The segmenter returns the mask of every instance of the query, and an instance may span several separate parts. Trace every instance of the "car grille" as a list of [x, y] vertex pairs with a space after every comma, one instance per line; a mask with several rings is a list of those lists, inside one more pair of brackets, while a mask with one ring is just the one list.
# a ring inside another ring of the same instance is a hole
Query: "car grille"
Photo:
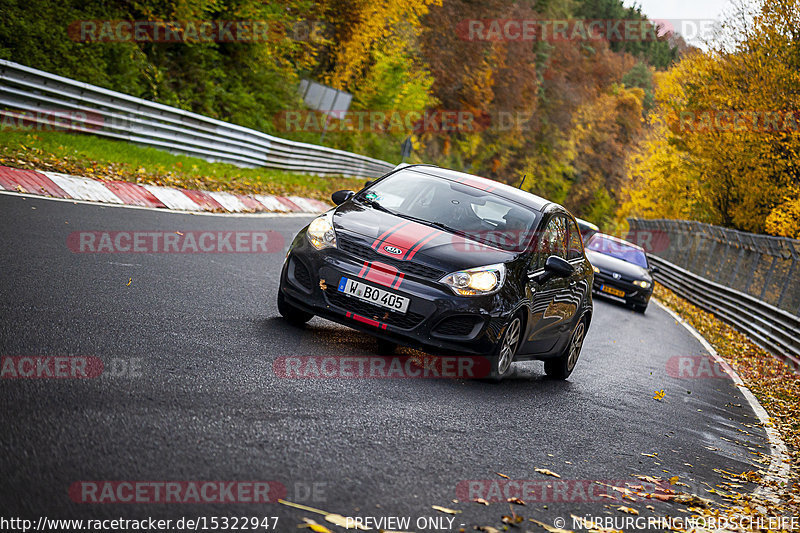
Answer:
[[404, 315], [376, 306], [353, 297], [349, 297], [344, 295], [333, 287], [328, 287], [325, 293], [329, 302], [333, 305], [369, 318], [374, 318], [380, 321], [402, 329], [410, 329], [415, 327], [421, 323], [425, 317], [420, 314], [412, 312], [408, 312]]
[[412, 262], [393, 259], [384, 255], [380, 254], [370, 247], [365, 245], [360, 244], [342, 235], [337, 235], [337, 247], [341, 250], [347, 253], [362, 259], [370, 261], [378, 260], [394, 267], [405, 274], [429, 280], [438, 281], [448, 272], [442, 270]]
[[626, 297], [630, 297], [642, 289], [632, 283], [632, 278], [625, 278], [615, 279], [609, 275], [606, 276], [602, 275], [595, 275], [595, 279], [593, 285], [594, 287], [598, 287], [602, 285], [612, 287], [620, 290], [626, 293]]
[[314, 285], [310, 274], [307, 267], [300, 261], [298, 259], [294, 258], [293, 262], [294, 266], [294, 276], [296, 281], [304, 287], [310, 290], [313, 289]]
[[634, 281], [634, 278], [627, 277], [622, 275], [617, 279], [613, 277], [613, 273], [606, 271], [601, 270], [601, 274], [595, 274], [595, 276], [605, 281], [614, 282], [624, 282], [630, 284]]
[[477, 323], [481, 320], [480, 317], [470, 316], [465, 315], [446, 318], [436, 326], [435, 333], [443, 335], [456, 336], [464, 336], [470, 334]]

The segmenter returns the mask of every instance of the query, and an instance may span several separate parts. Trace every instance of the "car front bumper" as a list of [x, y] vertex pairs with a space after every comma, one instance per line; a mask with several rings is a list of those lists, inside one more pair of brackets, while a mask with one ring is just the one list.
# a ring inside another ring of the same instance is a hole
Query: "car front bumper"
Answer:
[[[653, 289], [652, 285], [646, 289], [639, 287], [628, 281], [621, 279], [616, 279], [609, 275], [602, 273], [595, 273], [592, 289], [597, 294], [622, 299], [629, 303], [640, 305], [647, 305], [652, 295]], [[621, 291], [622, 295], [608, 292], [603, 290], [605, 286], [617, 291]]]
[[[318, 250], [311, 246], [302, 231], [295, 240], [282, 268], [279, 289], [289, 304], [305, 311], [389, 341], [430, 351], [474, 355], [489, 355], [495, 353], [503, 327], [512, 311], [499, 294], [477, 297], [458, 297], [435, 280], [426, 280], [416, 276], [406, 275], [398, 282], [383, 284], [364, 277], [365, 261], [334, 248]], [[405, 314], [400, 314], [339, 292], [338, 287], [343, 276], [410, 298], [409, 306]]]

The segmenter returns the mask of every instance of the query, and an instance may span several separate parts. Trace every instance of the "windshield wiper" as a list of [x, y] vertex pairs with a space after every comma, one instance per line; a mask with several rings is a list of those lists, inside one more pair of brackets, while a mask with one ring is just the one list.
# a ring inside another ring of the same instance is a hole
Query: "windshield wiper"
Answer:
[[453, 228], [444, 223], [436, 221], [431, 221], [400, 213], [394, 213], [398, 216], [423, 224], [435, 227], [444, 231], [460, 235], [474, 240], [474, 238], [464, 231]]
[[474, 240], [479, 240], [465, 231], [453, 228], [441, 222], [435, 221], [431, 221], [405, 214], [392, 211], [385, 207], [375, 200], [369, 200], [363, 197], [358, 199], [358, 201], [375, 209], [381, 211], [403, 218], [426, 225], [435, 227], [444, 231], [459, 235]]
[[441, 222], [430, 222], [430, 224], [442, 230], [472, 238], [467, 232], [453, 228]]
[[361, 204], [367, 205], [377, 210], [391, 214], [396, 215], [398, 214], [383, 206], [378, 202], [374, 200], [369, 200], [363, 197], [358, 199]]

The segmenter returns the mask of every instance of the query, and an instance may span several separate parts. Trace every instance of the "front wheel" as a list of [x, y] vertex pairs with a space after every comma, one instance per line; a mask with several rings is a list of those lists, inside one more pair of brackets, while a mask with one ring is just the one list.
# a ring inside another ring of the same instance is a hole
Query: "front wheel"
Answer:
[[287, 302], [282, 292], [278, 291], [277, 304], [279, 312], [287, 321], [296, 326], [301, 326], [308, 322], [314, 315], [298, 309]]
[[570, 376], [576, 365], [584, 342], [586, 330], [586, 322], [582, 319], [573, 332], [569, 342], [563, 354], [557, 358], [545, 361], [545, 373], [550, 377], [556, 379], [565, 380]]
[[496, 382], [500, 381], [510, 373], [511, 365], [520, 343], [521, 331], [521, 320], [517, 315], [509, 323], [505, 330], [497, 355], [491, 357], [491, 362], [490, 379]]

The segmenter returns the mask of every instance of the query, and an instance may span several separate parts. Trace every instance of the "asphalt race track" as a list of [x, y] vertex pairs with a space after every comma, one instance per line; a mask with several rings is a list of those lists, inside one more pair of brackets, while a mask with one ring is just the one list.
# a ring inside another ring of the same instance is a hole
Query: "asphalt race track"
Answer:
[[[541, 362], [516, 364], [514, 377], [499, 385], [464, 379], [289, 379], [277, 376], [272, 365], [278, 357], [297, 355], [375, 356], [375, 342], [349, 329], [315, 317], [304, 330], [291, 327], [278, 316], [275, 297], [285, 246], [273, 253], [73, 253], [66, 242], [74, 231], [275, 230], [288, 242], [310, 218], [277, 216], [203, 216], [83, 204], [2, 194], [0, 198], [0, 356], [92, 356], [101, 359], [107, 372], [93, 379], [0, 379], [0, 461], [2, 516], [65, 518], [278, 516], [278, 531], [295, 531], [304, 516], [324, 523], [323, 516], [276, 503], [178, 504], [136, 503], [75, 503], [68, 488], [78, 481], [168, 480], [276, 481], [286, 488], [285, 499], [345, 516], [410, 517], [412, 532], [419, 517], [445, 519], [439, 531], [488, 525], [501, 528], [500, 518], [510, 512], [507, 502], [482, 505], [458, 499], [457, 488], [467, 481], [508, 482], [498, 475], [538, 482], [638, 483], [632, 475], [678, 476], [686, 491], [713, 498], [706, 490], [724, 481], [716, 469], [738, 472], [765, 467], [754, 452], [769, 453], [766, 438], [744, 397], [728, 378], [673, 378], [668, 371], [671, 358], [705, 354], [699, 342], [655, 304], [642, 316], [614, 303], [595, 299], [595, 314], [578, 367], [568, 382], [546, 380]], [[682, 515], [683, 506], [652, 500], [632, 502], [549, 493], [544, 496], [518, 494], [528, 505], [513, 508], [526, 519], [523, 529], [542, 531], [528, 517], [552, 524], [556, 518], [577, 515], [622, 515], [611, 506], [632, 506], [644, 516]], [[449, 516], [431, 508], [432, 504], [462, 511], [448, 527]], [[535, 472], [540, 467], [560, 474], [561, 480]], [[663, 389], [663, 401], [652, 398]]]

